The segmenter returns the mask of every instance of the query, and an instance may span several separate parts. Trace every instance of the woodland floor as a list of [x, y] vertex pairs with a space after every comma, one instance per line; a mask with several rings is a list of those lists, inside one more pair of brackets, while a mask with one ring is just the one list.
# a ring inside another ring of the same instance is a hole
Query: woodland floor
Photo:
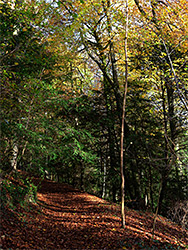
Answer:
[[154, 239], [152, 239], [152, 233], [153, 218], [151, 213], [126, 209], [126, 229], [121, 229], [120, 209], [119, 205], [112, 204], [95, 196], [89, 194], [76, 189], [66, 184], [60, 184], [46, 180], [42, 180], [40, 189], [37, 194], [38, 200], [36, 204], [31, 204], [30, 210], [24, 211], [21, 210], [13, 211], [7, 209], [2, 211], [1, 224], [1, 238], [2, 246], [0, 249], [54, 249], [52, 250], [61, 249], [125, 249], [187, 249], [188, 243], [188, 236], [187, 232], [175, 224], [160, 216], [158, 217]]

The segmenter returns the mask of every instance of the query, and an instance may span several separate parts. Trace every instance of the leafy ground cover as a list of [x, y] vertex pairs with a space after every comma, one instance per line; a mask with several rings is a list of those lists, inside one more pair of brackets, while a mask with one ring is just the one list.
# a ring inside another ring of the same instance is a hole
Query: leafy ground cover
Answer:
[[35, 179], [35, 182], [41, 183], [37, 195], [38, 199], [37, 203], [31, 203], [30, 208], [26, 209], [19, 207], [13, 210], [7, 208], [1, 209], [1, 226], [2, 224], [1, 237], [2, 249], [187, 249], [188, 245], [188, 237], [187, 232], [177, 225], [160, 216], [158, 217], [156, 227], [155, 235], [152, 239], [152, 231], [153, 217], [151, 213], [132, 210], [126, 210], [126, 229], [121, 229], [120, 206], [108, 202], [95, 196], [89, 194], [76, 189], [66, 184], [60, 184], [47, 180], [43, 180]]

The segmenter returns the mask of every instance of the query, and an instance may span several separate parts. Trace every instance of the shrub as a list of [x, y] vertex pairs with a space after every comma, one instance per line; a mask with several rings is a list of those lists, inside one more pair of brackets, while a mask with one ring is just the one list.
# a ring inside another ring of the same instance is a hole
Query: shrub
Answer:
[[175, 222], [181, 225], [184, 229], [188, 228], [188, 201], [177, 201], [172, 208], [169, 209], [168, 214], [168, 218], [174, 222]]
[[13, 176], [8, 176], [3, 179], [1, 183], [1, 208], [8, 206], [9, 208], [13, 208], [18, 205], [25, 206], [26, 206], [31, 202], [35, 202], [37, 197], [37, 187], [33, 184], [29, 178], [24, 179], [20, 176], [16, 175]]

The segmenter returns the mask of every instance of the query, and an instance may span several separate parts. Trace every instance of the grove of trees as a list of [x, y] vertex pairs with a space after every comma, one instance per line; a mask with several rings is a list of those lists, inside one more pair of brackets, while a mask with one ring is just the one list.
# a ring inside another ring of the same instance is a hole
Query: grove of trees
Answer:
[[102, 0], [27, 0], [23, 1], [5, 0], [0, 2], [1, 86], [1, 178], [18, 169], [42, 176], [48, 175], [54, 180], [67, 183], [108, 200], [115, 202], [121, 202], [121, 186], [120, 163], [121, 149], [120, 145], [124, 90], [127, 85], [124, 125], [123, 173], [125, 180], [125, 201], [137, 202], [139, 207], [150, 209], [166, 216], [175, 205], [186, 202], [188, 197], [188, 75], [188, 8], [186, 0], [149, 0], [129, 0], [126, 7], [126, 1]]

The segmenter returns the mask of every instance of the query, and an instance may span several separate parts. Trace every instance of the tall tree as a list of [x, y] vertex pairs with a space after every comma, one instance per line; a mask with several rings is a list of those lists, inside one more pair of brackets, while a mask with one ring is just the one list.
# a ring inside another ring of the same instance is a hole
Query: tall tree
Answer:
[[124, 173], [124, 132], [125, 116], [125, 112], [126, 102], [128, 83], [128, 53], [127, 49], [128, 35], [128, 0], [126, 0], [126, 17], [125, 36], [125, 81], [124, 92], [122, 114], [121, 134], [121, 144], [120, 142], [121, 148], [121, 156], [120, 160], [121, 160], [120, 164], [121, 174], [121, 182], [122, 180], [121, 187], [121, 204], [122, 222], [122, 227], [125, 228], [125, 207], [124, 202], [125, 204], [124, 197], [125, 180]]

